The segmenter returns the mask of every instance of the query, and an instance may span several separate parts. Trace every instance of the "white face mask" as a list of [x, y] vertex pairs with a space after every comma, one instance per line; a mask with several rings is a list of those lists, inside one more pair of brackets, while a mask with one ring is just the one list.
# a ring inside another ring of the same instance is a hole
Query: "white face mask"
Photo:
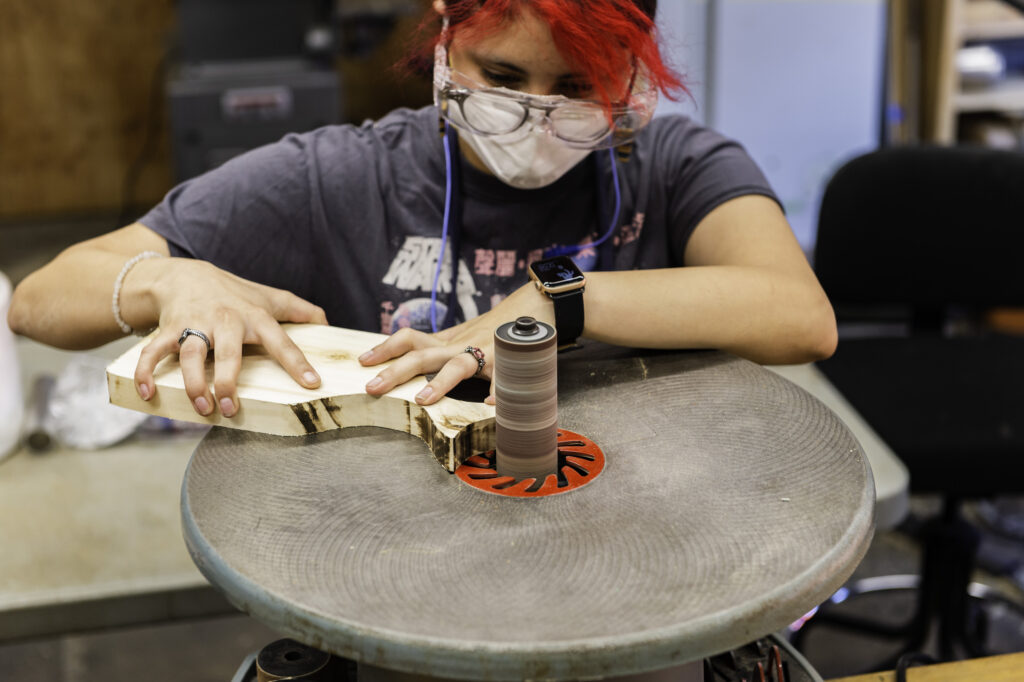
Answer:
[[497, 136], [480, 136], [464, 129], [459, 130], [459, 136], [477, 155], [492, 174], [510, 186], [522, 189], [536, 189], [552, 184], [590, 154], [590, 150], [570, 148], [560, 142], [545, 131], [528, 124], [513, 133]]
[[[607, 108], [597, 102], [557, 96], [530, 95], [500, 87], [487, 87], [451, 69], [446, 48], [440, 41], [435, 49], [434, 72], [434, 101], [445, 119], [459, 130], [460, 137], [477, 155], [490, 172], [507, 184], [520, 189], [533, 189], [550, 185], [564, 175], [594, 150], [612, 147], [630, 141], [650, 120], [657, 102], [657, 90], [648, 86], [646, 78], [634, 72], [627, 102]], [[444, 17], [443, 32], [448, 33], [448, 18]]]

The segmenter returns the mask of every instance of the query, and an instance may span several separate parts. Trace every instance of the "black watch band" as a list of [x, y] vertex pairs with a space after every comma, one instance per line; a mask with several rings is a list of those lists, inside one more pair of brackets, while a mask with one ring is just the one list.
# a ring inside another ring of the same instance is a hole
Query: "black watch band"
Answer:
[[584, 288], [581, 287], [570, 291], [557, 293], [552, 292], [548, 294], [554, 304], [555, 324], [558, 336], [558, 346], [564, 346], [574, 344], [583, 331], [584, 327], [584, 307], [583, 298]]

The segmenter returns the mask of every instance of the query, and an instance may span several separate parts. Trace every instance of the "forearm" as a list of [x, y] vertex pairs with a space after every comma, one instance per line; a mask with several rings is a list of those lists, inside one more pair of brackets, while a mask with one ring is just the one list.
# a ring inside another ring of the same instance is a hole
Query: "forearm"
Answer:
[[[127, 261], [138, 253], [149, 250], [167, 255], [166, 243], [161, 239], [144, 238], [140, 244], [131, 239], [115, 245], [103, 237], [68, 248], [47, 265], [25, 278], [14, 292], [8, 316], [9, 325], [15, 332], [54, 346], [70, 349], [83, 349], [97, 346], [125, 335], [114, 319], [112, 309], [112, 297], [115, 281]], [[144, 294], [149, 277], [146, 272], [156, 264], [152, 260], [144, 260], [137, 263], [124, 277], [119, 298], [122, 317], [133, 328], [148, 328], [156, 323], [158, 316], [153, 300]]]
[[835, 348], [835, 319], [830, 305], [809, 271], [791, 274], [764, 267], [716, 265], [655, 270], [588, 273], [585, 297], [585, 337], [617, 345], [660, 348], [715, 348], [725, 350], [758, 362], [782, 364], [804, 362], [828, 357]]

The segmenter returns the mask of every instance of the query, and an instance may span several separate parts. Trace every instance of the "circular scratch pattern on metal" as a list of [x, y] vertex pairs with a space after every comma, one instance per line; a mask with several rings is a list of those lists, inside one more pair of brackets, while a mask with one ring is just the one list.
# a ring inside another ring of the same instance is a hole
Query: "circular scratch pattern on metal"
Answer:
[[200, 570], [237, 605], [285, 636], [377, 666], [441, 677], [490, 680], [596, 678], [666, 668], [734, 647], [785, 626], [831, 594], [850, 574], [866, 550], [872, 532], [872, 477], [856, 441], [830, 411], [792, 384], [754, 364], [719, 353], [649, 353], [636, 357], [598, 346], [559, 358], [560, 424], [599, 443], [608, 459], [602, 476], [571, 494], [532, 499], [481, 494], [442, 469], [417, 438], [366, 427], [291, 439], [215, 428], [196, 450], [183, 484], [182, 515], [185, 540]]
[[576, 490], [593, 481], [603, 471], [605, 464], [604, 454], [596, 444], [580, 434], [560, 429], [557, 438], [558, 451], [557, 472], [542, 478], [532, 477], [517, 479], [511, 476], [503, 476], [497, 472], [494, 451], [468, 458], [454, 473], [462, 481], [471, 487], [489, 493], [514, 497], [542, 497]]

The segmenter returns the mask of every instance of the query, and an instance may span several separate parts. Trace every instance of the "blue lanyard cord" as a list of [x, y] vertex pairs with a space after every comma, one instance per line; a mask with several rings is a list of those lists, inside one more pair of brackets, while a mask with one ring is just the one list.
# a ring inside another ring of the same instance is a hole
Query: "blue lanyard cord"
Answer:
[[[445, 124], [445, 133], [443, 137], [443, 144], [445, 155], [446, 181], [445, 200], [441, 241], [436, 268], [433, 280], [431, 294], [430, 314], [431, 328], [434, 333], [438, 332], [436, 316], [436, 304], [439, 278], [444, 260], [445, 250], [449, 230], [453, 188], [452, 175], [452, 156], [450, 142], [450, 128], [447, 119]], [[453, 267], [458, 268], [457, 253], [453, 258]]]
[[458, 284], [460, 264], [461, 241], [463, 222], [462, 216], [463, 212], [461, 161], [461, 156], [456, 145], [458, 140], [456, 130], [451, 126], [446, 132], [448, 143], [449, 154], [451, 158], [450, 177], [452, 199], [449, 220], [454, 227], [448, 230], [450, 241], [450, 247], [452, 264], [446, 314], [441, 325], [442, 329], [446, 329], [455, 325], [457, 316], [461, 309], [458, 300]]
[[[460, 160], [454, 157], [452, 147], [455, 143], [456, 135], [446, 119], [443, 140], [446, 175], [445, 200], [441, 244], [432, 284], [430, 303], [430, 316], [431, 328], [434, 333], [438, 332], [437, 318], [437, 300], [438, 286], [450, 231], [452, 243], [452, 275], [446, 315], [442, 323], [442, 329], [455, 325], [457, 303], [457, 288], [459, 261], [458, 245], [461, 226], [461, 179], [458, 165]], [[574, 255], [585, 249], [597, 247], [607, 241], [615, 230], [621, 208], [621, 193], [614, 149], [609, 149], [608, 154], [612, 173], [615, 202], [608, 229], [598, 240], [587, 244], [553, 247], [544, 252], [545, 258], [561, 255]], [[603, 205], [599, 171], [597, 183], [599, 210]]]
[[[621, 193], [614, 148], [610, 148], [608, 154], [612, 173], [615, 203], [608, 229], [599, 239], [593, 242], [579, 245], [560, 246], [552, 247], [544, 252], [544, 257], [548, 258], [563, 255], [574, 255], [585, 249], [597, 247], [609, 239], [615, 230], [621, 208]], [[599, 208], [603, 208], [600, 178], [600, 173], [598, 173], [598, 190]], [[600, 217], [600, 209], [597, 213]]]

